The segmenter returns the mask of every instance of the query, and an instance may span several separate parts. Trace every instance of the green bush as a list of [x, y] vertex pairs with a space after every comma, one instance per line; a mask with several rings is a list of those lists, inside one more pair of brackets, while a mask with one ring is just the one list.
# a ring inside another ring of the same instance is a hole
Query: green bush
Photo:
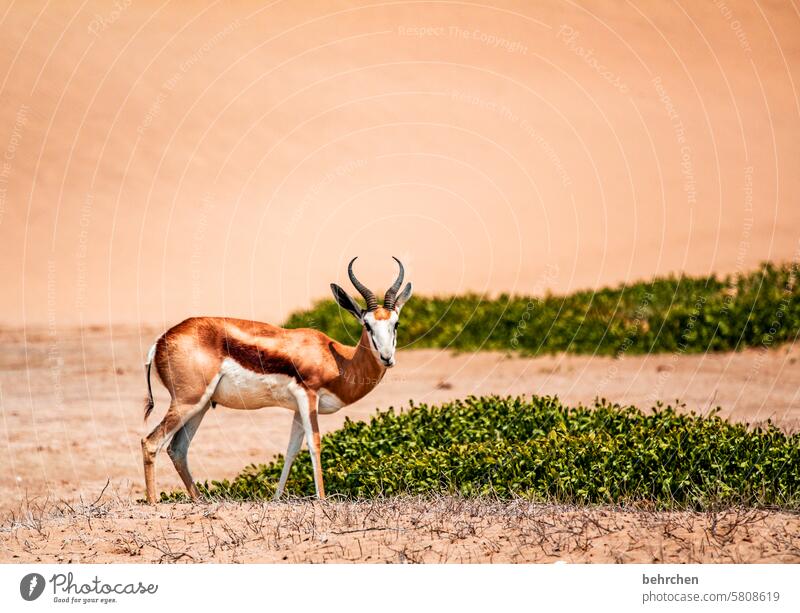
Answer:
[[[514, 351], [529, 355], [562, 351], [574, 353], [603, 354], [670, 352], [701, 353], [711, 351], [727, 351], [762, 345], [769, 346], [796, 339], [800, 328], [800, 286], [797, 282], [797, 266], [766, 264], [759, 270], [739, 277], [707, 278], [670, 277], [597, 291], [583, 291], [560, 297], [512, 297], [504, 294], [492, 300], [476, 295], [445, 297], [413, 297], [404, 308], [398, 345], [413, 348], [449, 348], [462, 351], [489, 350]], [[329, 299], [317, 303], [310, 310], [293, 314], [286, 323], [287, 327], [314, 327], [341, 341], [353, 344], [359, 335], [359, 324]]]
[[[342, 429], [323, 437], [322, 458], [327, 494], [364, 499], [388, 495], [446, 493], [473, 496], [517, 497], [563, 503], [642, 503], [659, 508], [707, 508], [721, 504], [741, 504], [800, 509], [800, 434], [787, 435], [771, 424], [753, 429], [712, 416], [677, 413], [672, 407], [658, 407], [647, 413], [598, 400], [594, 407], [566, 408], [555, 398], [474, 397], [440, 406], [418, 405], [403, 413], [378, 412], [369, 423], [347, 421]], [[264, 499], [273, 496], [283, 463], [281, 458], [266, 465], [251, 465], [232, 481], [207, 483], [200, 486], [206, 496], [240, 500]], [[314, 494], [310, 455], [301, 452], [290, 473], [287, 494], [302, 496]], [[182, 493], [162, 494], [164, 500], [183, 499]]]

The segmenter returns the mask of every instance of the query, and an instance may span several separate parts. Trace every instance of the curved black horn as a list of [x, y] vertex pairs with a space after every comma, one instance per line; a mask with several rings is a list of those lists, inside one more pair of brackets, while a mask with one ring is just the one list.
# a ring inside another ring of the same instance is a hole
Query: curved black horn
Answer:
[[404, 275], [404, 269], [403, 265], [399, 259], [393, 256], [391, 257], [398, 263], [399, 269], [399, 274], [393, 285], [386, 291], [384, 298], [384, 308], [390, 310], [394, 309], [397, 296], [403, 281]]
[[350, 262], [348, 266], [348, 275], [353, 285], [359, 292], [365, 300], [367, 305], [367, 311], [374, 311], [377, 307], [377, 299], [372, 291], [371, 291], [358, 280], [354, 274], [352, 268], [353, 264], [357, 257], [354, 257]]

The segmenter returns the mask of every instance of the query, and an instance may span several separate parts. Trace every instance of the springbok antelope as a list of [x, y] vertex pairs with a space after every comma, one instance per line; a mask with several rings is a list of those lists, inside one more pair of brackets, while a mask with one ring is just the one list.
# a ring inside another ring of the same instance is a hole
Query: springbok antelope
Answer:
[[395, 364], [396, 336], [400, 311], [413, 292], [411, 282], [400, 292], [404, 274], [403, 264], [396, 258], [400, 273], [385, 294], [383, 305], [379, 307], [375, 294], [360, 282], [353, 272], [354, 257], [348, 265], [349, 279], [367, 303], [365, 310], [337, 284], [330, 284], [336, 303], [360, 321], [363, 327], [359, 343], [354, 347], [346, 346], [313, 329], [286, 329], [264, 323], [229, 318], [201, 317], [187, 319], [162, 335], [150, 349], [145, 366], [148, 389], [145, 411], [145, 421], [154, 407], [150, 376], [151, 365], [154, 361], [160, 379], [171, 395], [171, 402], [165, 417], [142, 442], [147, 502], [155, 503], [155, 457], [169, 439], [168, 454], [192, 498], [197, 500], [201, 496], [190, 474], [187, 459], [189, 445], [208, 409], [219, 404], [230, 408], [247, 410], [276, 406], [293, 410], [294, 416], [284, 464], [275, 495], [276, 500], [282, 495], [293, 462], [301, 446], [304, 433], [311, 457], [317, 497], [324, 498], [317, 414], [332, 413], [362, 398], [380, 382], [388, 368]]

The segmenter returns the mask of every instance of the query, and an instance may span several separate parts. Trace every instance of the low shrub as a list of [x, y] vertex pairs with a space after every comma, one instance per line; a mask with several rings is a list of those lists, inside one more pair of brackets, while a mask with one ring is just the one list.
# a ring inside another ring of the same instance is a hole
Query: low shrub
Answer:
[[[670, 277], [595, 291], [583, 291], [564, 296], [527, 297], [502, 295], [493, 299], [475, 295], [412, 298], [404, 308], [397, 345], [412, 348], [447, 348], [463, 351], [488, 350], [512, 351], [528, 355], [561, 352], [614, 355], [624, 353], [637, 354], [657, 352], [695, 353], [737, 350], [747, 347], [770, 346], [796, 339], [800, 330], [800, 288], [797, 265], [778, 265], [767, 263], [760, 270], [735, 277]], [[358, 323], [330, 300], [315, 303], [312, 309], [292, 314], [286, 323], [286, 327], [315, 327], [342, 342], [353, 344], [360, 334]]]
[[[567, 408], [553, 397], [472, 397], [439, 406], [418, 405], [403, 413], [379, 412], [367, 423], [347, 421], [342, 429], [323, 437], [322, 458], [327, 494], [355, 498], [370, 498], [389, 495], [442, 493], [572, 503], [644, 504], [659, 508], [705, 508], [735, 504], [800, 508], [800, 434], [788, 435], [769, 423], [753, 429], [723, 420], [715, 414], [704, 416], [676, 412], [675, 408], [659, 406], [647, 413], [598, 400], [594, 407]], [[201, 484], [206, 496], [238, 500], [264, 499], [273, 496], [283, 463], [281, 456], [270, 464], [249, 467], [233, 480]], [[291, 471], [287, 494], [307, 497], [314, 494], [310, 456], [301, 452]], [[183, 493], [162, 494], [163, 500], [180, 500]]]

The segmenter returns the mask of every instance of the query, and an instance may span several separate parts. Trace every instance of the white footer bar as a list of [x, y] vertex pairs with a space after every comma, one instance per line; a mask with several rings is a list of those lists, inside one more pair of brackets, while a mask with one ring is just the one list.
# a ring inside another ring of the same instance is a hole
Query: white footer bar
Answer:
[[663, 611], [800, 611], [800, 566], [792, 565], [492, 565], [403, 566], [399, 565], [108, 565], [21, 565], [0, 565], [0, 600], [2, 611], [136, 611], [193, 610], [230, 612], [247, 610], [338, 613], [447, 611], [492, 613], [496, 611]]

